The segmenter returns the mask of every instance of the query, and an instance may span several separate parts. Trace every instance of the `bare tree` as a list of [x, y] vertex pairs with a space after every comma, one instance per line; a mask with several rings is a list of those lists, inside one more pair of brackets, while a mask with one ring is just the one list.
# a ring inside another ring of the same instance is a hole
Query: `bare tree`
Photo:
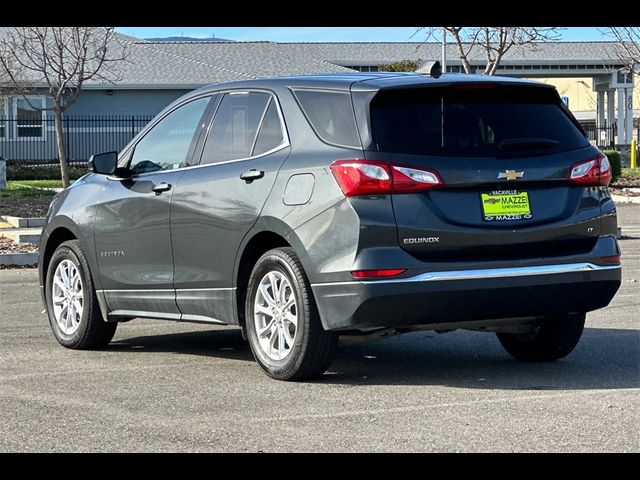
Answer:
[[617, 43], [617, 55], [623, 62], [633, 70], [636, 65], [640, 64], [640, 27], [611, 27], [610, 30]]
[[486, 59], [483, 75], [494, 75], [505, 54], [513, 48], [535, 50], [539, 43], [559, 40], [559, 28], [555, 27], [419, 27], [416, 32], [424, 32], [426, 36], [425, 41], [434, 38], [443, 30], [453, 38], [462, 65], [466, 73], [472, 73], [470, 61], [473, 54], [480, 50]]
[[[90, 80], [114, 83], [120, 79], [120, 66], [126, 55], [126, 47], [115, 35], [113, 27], [10, 27], [4, 31], [3, 38], [0, 38], [0, 78], [4, 77], [8, 79], [7, 85], [18, 91], [34, 110], [50, 110], [54, 112], [57, 154], [60, 162], [62, 183], [65, 188], [69, 185], [66, 150], [64, 139], [62, 121], [64, 111], [78, 99], [83, 83]], [[32, 104], [26, 94], [37, 89], [45, 89], [47, 96], [51, 98], [51, 106], [37, 107]]]
[[[18, 64], [16, 65], [7, 46], [0, 43], [0, 64], [6, 64], [11, 66], [12, 75], [10, 76], [4, 68], [0, 67], [0, 98], [9, 96], [22, 94], [24, 90], [24, 78], [23, 71]], [[17, 85], [12, 79], [19, 79]]]

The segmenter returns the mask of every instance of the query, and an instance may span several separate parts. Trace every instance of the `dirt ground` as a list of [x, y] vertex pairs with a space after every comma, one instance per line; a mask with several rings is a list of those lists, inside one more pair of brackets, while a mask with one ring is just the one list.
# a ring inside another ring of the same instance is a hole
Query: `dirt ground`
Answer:
[[48, 207], [53, 197], [0, 197], [0, 214], [2, 215], [32, 218], [45, 217], [47, 212]]

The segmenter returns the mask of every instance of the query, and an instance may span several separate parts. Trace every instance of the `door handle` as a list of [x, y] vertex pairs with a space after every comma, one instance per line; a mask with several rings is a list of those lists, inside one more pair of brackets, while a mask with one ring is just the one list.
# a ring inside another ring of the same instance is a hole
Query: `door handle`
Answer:
[[253, 169], [252, 169], [245, 172], [240, 175], [240, 179], [244, 180], [248, 183], [250, 183], [255, 180], [263, 177], [264, 175], [264, 171]]
[[157, 195], [170, 190], [172, 186], [166, 182], [162, 182], [162, 183], [153, 186], [152, 189]]

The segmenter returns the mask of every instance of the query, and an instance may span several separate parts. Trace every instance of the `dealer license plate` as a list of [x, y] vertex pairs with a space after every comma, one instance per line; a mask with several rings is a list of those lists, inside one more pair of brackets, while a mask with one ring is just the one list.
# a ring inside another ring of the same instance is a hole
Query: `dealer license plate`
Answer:
[[522, 220], [532, 218], [531, 209], [527, 192], [522, 192], [514, 190], [500, 190], [502, 191], [481, 192], [481, 199], [483, 220], [488, 221]]

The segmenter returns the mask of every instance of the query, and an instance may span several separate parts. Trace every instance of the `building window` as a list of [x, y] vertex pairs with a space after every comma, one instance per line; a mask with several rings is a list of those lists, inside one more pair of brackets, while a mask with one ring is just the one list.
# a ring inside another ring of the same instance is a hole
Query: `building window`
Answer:
[[355, 66], [351, 65], [353, 66], [345, 66], [345, 68], [347, 68], [361, 72], [378, 72], [379, 70], [379, 66], [375, 65], [370, 66], [364, 65], [359, 65]]
[[6, 98], [0, 96], [0, 138], [5, 138], [7, 134], [7, 112], [8, 102]]
[[33, 138], [38, 139], [44, 137], [43, 118], [44, 98], [40, 97], [28, 97], [28, 101], [24, 98], [16, 98], [15, 103], [16, 134], [17, 138]]

